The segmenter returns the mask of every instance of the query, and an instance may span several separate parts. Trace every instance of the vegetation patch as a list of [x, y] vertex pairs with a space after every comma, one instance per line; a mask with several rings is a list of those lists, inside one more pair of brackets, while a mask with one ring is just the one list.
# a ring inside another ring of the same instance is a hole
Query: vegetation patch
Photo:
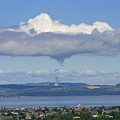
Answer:
[[95, 89], [100, 88], [100, 86], [96, 86], [90, 85], [85, 87], [89, 88], [87, 89]]

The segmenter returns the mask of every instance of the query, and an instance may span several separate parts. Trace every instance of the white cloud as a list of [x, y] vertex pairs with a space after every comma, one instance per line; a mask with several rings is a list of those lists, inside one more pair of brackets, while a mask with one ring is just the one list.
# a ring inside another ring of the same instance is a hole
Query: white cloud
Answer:
[[17, 29], [16, 30], [11, 28], [10, 30], [9, 28], [9, 30], [21, 32], [25, 32], [29, 34], [29, 35], [33, 35], [47, 32], [59, 33], [72, 34], [77, 34], [82, 33], [87, 34], [91, 34], [94, 29], [96, 29], [100, 32], [102, 33], [107, 30], [113, 31], [113, 30], [107, 23], [103, 22], [101, 22], [97, 21], [92, 24], [94, 25], [88, 25], [84, 23], [82, 23], [78, 25], [73, 24], [69, 26], [67, 25], [62, 24], [58, 21], [56, 20], [52, 20], [50, 16], [48, 14], [44, 13], [41, 14], [32, 19], [29, 19], [27, 23], [23, 22], [20, 23], [20, 27]]
[[39, 71], [31, 72], [31, 71], [27, 73], [32, 74], [45, 75], [52, 74], [53, 72], [49, 70], [37, 70]]
[[32, 19], [29, 19], [27, 23], [21, 23], [19, 27], [15, 29], [12, 28], [10, 29], [0, 31], [0, 55], [17, 56], [48, 56], [60, 62], [62, 62], [67, 58], [71, 57], [73, 55], [82, 55], [101, 56], [112, 56], [120, 54], [120, 31], [118, 30], [113, 30], [107, 23], [103, 22], [96, 22], [92, 24], [94, 25], [87, 25], [83, 23], [78, 25], [69, 25], [71, 26], [61, 24], [59, 21], [55, 21], [51, 19], [49, 15], [43, 13], [38, 16]]
[[12, 71], [0, 70], [0, 74], [9, 73]]
[[0, 84], [15, 84], [32, 83], [38, 83], [52, 81], [50, 82], [55, 82], [55, 78], [58, 77], [59, 81], [70, 82], [78, 82], [85, 83], [93, 85], [114, 85], [120, 83], [120, 73], [118, 72], [112, 72], [114, 73], [107, 72], [99, 71], [91, 70], [87, 70], [84, 72], [80, 73], [76, 71], [67, 70], [63, 70], [61, 69], [56, 72], [57, 71], [46, 70], [42, 70], [27, 72], [5, 72], [4, 70], [4, 75], [0, 75]]
[[92, 70], [87, 70], [84, 72], [88, 75], [95, 75], [96, 73], [96, 71]]

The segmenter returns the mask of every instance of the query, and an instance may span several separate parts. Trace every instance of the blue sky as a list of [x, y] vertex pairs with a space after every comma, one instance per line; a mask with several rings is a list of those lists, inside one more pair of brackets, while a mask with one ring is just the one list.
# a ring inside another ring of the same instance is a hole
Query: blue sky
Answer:
[[120, 20], [119, 14], [120, 12], [120, 7], [119, 9], [120, 1], [118, 0], [75, 0], [50, 0], [52, 1], [46, 0], [28, 0], [30, 1], [22, 0], [0, 0], [0, 16], [1, 14], [0, 22], [0, 26], [3, 27], [7, 27], [12, 25], [16, 25], [20, 23], [22, 21], [26, 21], [30, 18], [34, 17], [43, 12], [47, 13], [48, 14], [53, 18], [51, 19], [59, 20], [63, 23], [68, 25], [73, 23], [76, 24], [82, 23], [92, 24], [95, 20], [104, 21], [108, 23], [114, 28], [120, 28], [119, 22]]
[[[16, 25], [18, 25], [22, 22], [26, 22], [31, 18], [33, 18], [37, 16], [42, 13], [46, 13], [50, 16], [52, 20], [58, 20], [62, 24], [69, 25], [73, 24], [77, 25], [81, 23], [85, 23], [89, 25], [93, 24], [95, 21], [99, 21], [108, 23], [114, 30], [120, 29], [120, 14], [119, 16], [120, 10], [120, 1], [118, 0], [0, 0], [0, 28], [3, 29]], [[120, 54], [115, 54], [117, 55], [107, 56], [108, 55], [100, 56], [94, 56], [74, 55], [65, 59], [62, 66], [55, 59], [51, 59], [50, 57], [41, 56], [33, 57], [27, 56], [23, 57], [23, 56], [14, 57], [3, 55], [0, 56], [0, 69], [2, 70], [19, 71], [34, 71], [42, 69], [54, 70], [55, 68], [62, 69], [75, 70], [80, 72], [88, 70], [102, 71], [115, 72], [119, 72], [120, 70]]]

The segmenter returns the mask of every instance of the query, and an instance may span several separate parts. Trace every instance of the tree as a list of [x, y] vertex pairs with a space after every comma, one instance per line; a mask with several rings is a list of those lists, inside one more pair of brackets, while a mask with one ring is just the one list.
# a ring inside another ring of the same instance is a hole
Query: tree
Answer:
[[32, 115], [31, 118], [31, 120], [37, 120], [36, 116], [34, 115]]

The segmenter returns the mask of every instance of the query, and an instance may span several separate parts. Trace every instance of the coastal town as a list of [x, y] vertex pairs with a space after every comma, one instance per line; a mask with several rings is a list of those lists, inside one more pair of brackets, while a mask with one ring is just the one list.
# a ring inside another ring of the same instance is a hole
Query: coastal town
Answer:
[[19, 108], [9, 108], [1, 107], [0, 110], [0, 120], [120, 120], [120, 106], [113, 107], [109, 107], [109, 108], [104, 106], [98, 107], [91, 107], [85, 108], [80, 104], [77, 105], [73, 107], [47, 107], [29, 108], [24, 108], [23, 106]]

